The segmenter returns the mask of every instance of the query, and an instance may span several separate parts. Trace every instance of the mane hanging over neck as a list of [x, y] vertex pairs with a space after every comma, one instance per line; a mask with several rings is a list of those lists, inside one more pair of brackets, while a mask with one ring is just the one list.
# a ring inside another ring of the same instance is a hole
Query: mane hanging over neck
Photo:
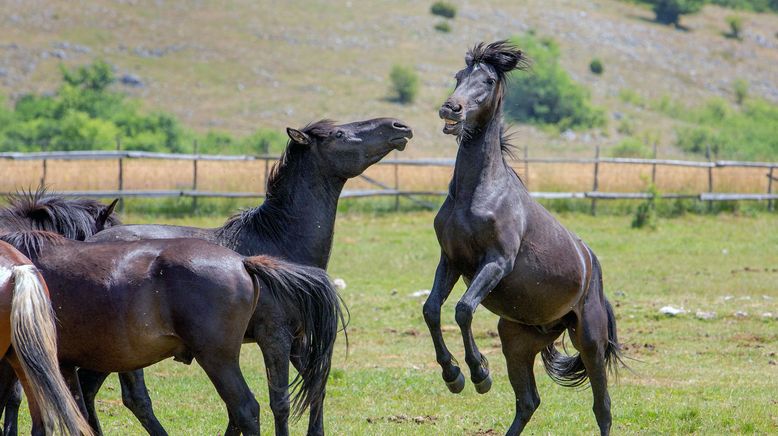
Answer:
[[25, 231], [19, 231], [0, 235], [1, 240], [13, 246], [32, 260], [38, 258], [43, 248], [48, 245], [62, 245], [69, 240], [64, 237], [56, 233], [52, 232], [36, 230], [27, 230]]

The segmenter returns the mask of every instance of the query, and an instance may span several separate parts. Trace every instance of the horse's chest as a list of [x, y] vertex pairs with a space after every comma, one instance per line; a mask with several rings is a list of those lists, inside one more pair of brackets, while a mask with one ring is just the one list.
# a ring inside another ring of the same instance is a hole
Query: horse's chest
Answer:
[[469, 266], [476, 267], [481, 261], [485, 252], [489, 249], [499, 246], [501, 242], [493, 212], [475, 212], [465, 209], [454, 209], [448, 213], [444, 220], [436, 221], [436, 228], [442, 250], [448, 258], [460, 263], [462, 267]]

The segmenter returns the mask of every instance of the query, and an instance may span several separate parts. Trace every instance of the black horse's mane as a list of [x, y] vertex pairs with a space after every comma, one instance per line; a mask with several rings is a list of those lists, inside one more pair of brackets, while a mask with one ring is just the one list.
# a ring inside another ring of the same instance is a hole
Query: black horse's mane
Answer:
[[526, 70], [530, 68], [531, 62], [522, 50], [509, 41], [505, 40], [501, 40], [488, 44], [481, 42], [477, 44], [467, 52], [465, 60], [468, 67], [481, 63], [489, 65], [493, 67], [500, 81], [505, 80], [507, 73], [515, 69]]
[[[44, 187], [40, 187], [34, 191], [21, 191], [7, 197], [8, 206], [0, 210], [0, 230], [11, 231], [41, 230], [59, 233], [69, 239], [83, 240], [96, 233], [96, 219], [106, 206], [99, 201], [79, 198], [69, 199], [51, 193]], [[106, 220], [105, 227], [121, 224], [120, 220], [112, 213]]]
[[36, 259], [40, 254], [42, 249], [46, 246], [57, 246], [62, 245], [69, 240], [58, 233], [39, 230], [25, 230], [23, 231], [16, 231], [0, 235], [1, 240], [11, 245], [31, 259]]
[[[284, 201], [285, 196], [295, 194], [284, 192], [282, 187], [286, 185], [287, 178], [297, 173], [302, 160], [298, 158], [303, 154], [308, 152], [309, 145], [300, 144], [290, 139], [278, 162], [272, 167], [269, 173], [267, 183], [266, 201], [260, 206], [241, 211], [233, 215], [217, 231], [218, 236], [226, 236], [230, 238], [238, 237], [240, 229], [252, 226], [259, 233], [271, 236], [280, 236], [285, 230], [283, 226], [284, 220], [280, 219], [283, 213], [281, 208], [275, 205], [276, 200]], [[310, 136], [321, 139], [329, 135], [335, 125], [335, 120], [323, 119], [304, 126], [301, 131]]]

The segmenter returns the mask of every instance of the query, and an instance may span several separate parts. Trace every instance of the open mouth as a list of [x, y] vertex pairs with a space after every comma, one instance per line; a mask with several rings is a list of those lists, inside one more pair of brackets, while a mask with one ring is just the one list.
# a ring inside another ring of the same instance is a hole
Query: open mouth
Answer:
[[443, 128], [443, 132], [447, 134], [450, 134], [458, 132], [461, 126], [462, 121], [460, 120], [454, 120], [446, 118], [443, 119], [445, 123]]
[[391, 140], [388, 142], [396, 149], [402, 151], [404, 150], [406, 145], [408, 142], [408, 138], [406, 137], [399, 137]]

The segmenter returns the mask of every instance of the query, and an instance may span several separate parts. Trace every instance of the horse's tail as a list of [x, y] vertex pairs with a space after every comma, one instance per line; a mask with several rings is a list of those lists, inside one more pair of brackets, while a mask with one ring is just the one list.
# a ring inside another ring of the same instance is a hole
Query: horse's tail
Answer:
[[341, 307], [341, 300], [325, 271], [319, 268], [295, 264], [267, 256], [257, 256], [244, 259], [244, 265], [250, 274], [258, 276], [268, 287], [271, 294], [285, 309], [300, 320], [303, 346], [301, 352], [302, 367], [290, 387], [294, 393], [292, 403], [294, 416], [298, 417], [314, 402], [324, 398], [327, 378], [329, 374], [339, 321], [343, 323], [345, 335], [346, 322]]
[[[558, 384], [568, 387], [577, 387], [585, 384], [588, 380], [588, 375], [580, 354], [570, 356], [559, 352], [553, 342], [541, 351], [541, 357], [547, 373]], [[591, 278], [598, 287], [589, 290], [592, 292], [598, 292], [607, 314], [607, 328], [608, 340], [604, 352], [605, 365], [613, 374], [617, 374], [618, 364], [622, 363], [620, 346], [618, 342], [615, 314], [610, 303], [605, 297], [603, 291], [601, 267], [596, 257], [592, 254], [594, 271]]]
[[23, 265], [14, 267], [13, 271], [15, 284], [11, 312], [11, 342], [28, 382], [29, 392], [39, 406], [47, 433], [56, 429], [59, 433], [73, 435], [93, 435], [92, 430], [82, 415], [60, 372], [57, 356], [57, 335], [53, 310], [41, 277], [33, 265]]

